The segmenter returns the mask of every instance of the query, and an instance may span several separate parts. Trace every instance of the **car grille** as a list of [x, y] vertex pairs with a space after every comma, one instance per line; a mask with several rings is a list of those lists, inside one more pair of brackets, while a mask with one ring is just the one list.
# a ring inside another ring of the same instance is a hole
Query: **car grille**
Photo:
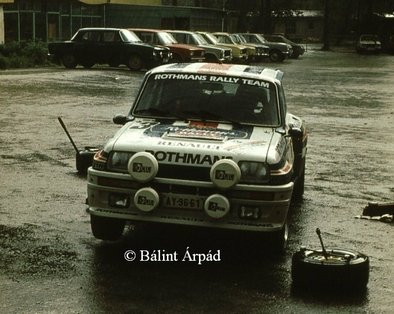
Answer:
[[206, 167], [185, 166], [165, 164], [160, 164], [158, 172], [157, 177], [162, 178], [179, 179], [186, 180], [203, 181], [210, 182], [210, 168]]

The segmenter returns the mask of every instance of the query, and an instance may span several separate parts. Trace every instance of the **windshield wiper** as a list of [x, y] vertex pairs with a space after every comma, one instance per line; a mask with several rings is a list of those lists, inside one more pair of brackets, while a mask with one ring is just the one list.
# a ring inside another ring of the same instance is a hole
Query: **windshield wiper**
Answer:
[[190, 120], [191, 119], [198, 119], [204, 121], [208, 121], [206, 120], [221, 122], [226, 122], [239, 126], [241, 125], [241, 123], [232, 119], [230, 119], [224, 116], [204, 110], [200, 110], [198, 111], [182, 111], [182, 114], [187, 114]]

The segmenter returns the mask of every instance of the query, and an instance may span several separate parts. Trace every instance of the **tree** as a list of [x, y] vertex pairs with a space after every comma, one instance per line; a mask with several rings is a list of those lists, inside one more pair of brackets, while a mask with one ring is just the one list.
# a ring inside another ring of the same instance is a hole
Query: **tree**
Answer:
[[323, 34], [322, 38], [323, 42], [323, 47], [320, 49], [325, 51], [330, 50], [330, 37], [329, 39], [330, 34], [329, 29], [329, 25], [330, 9], [329, 0], [324, 0], [324, 17]]

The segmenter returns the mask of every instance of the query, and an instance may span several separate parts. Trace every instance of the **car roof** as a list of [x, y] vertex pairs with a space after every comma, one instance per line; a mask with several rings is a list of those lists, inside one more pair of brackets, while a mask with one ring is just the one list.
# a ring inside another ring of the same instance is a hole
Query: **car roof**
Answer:
[[126, 30], [128, 29], [122, 28], [114, 28], [110, 27], [112, 28], [100, 27], [87, 27], [85, 28], [80, 28], [79, 31], [89, 31], [96, 30], [113, 31]]
[[280, 70], [266, 67], [235, 64], [206, 63], [202, 62], [201, 61], [197, 63], [184, 63], [163, 65], [152, 69], [149, 73], [153, 74], [166, 73], [178, 73], [201, 74], [221, 75], [232, 76], [255, 79], [260, 79], [273, 82], [278, 81], [282, 81], [284, 73]]
[[185, 33], [190, 34], [190, 33], [192, 34], [197, 32], [185, 30], [164, 30], [167, 32], [181, 33]]
[[143, 28], [128, 28], [128, 30], [135, 31], [151, 32], [154, 33], [166, 33], [167, 31], [159, 29], [155, 29]]

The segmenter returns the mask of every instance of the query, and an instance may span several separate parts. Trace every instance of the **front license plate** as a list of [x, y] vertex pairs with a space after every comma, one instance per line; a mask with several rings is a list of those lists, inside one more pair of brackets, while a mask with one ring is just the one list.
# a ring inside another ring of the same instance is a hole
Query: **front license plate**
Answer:
[[179, 195], [165, 195], [163, 199], [163, 207], [169, 208], [173, 208], [194, 209], [203, 209], [204, 203], [204, 199], [200, 197], [189, 196]]

